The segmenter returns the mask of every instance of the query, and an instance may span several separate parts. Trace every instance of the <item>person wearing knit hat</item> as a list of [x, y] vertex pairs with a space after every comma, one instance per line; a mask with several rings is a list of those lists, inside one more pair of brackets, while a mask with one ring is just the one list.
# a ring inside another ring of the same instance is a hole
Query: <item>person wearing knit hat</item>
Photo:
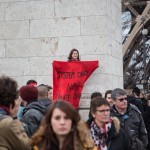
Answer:
[[[23, 122], [23, 125], [28, 136], [31, 137], [36, 131], [38, 129], [41, 122], [46, 113], [47, 113], [48, 108], [47, 104], [48, 105], [50, 104], [50, 100], [48, 98], [48, 90], [46, 86], [38, 87], [36, 87], [32, 85], [28, 85], [21, 87], [19, 92], [21, 99], [27, 102], [27, 104], [23, 110], [23, 113], [21, 121]], [[38, 98], [40, 92], [44, 91], [42, 92], [44, 92], [46, 96], [43, 101], [43, 97], [40, 101]], [[46, 101], [46, 97], [48, 99], [47, 101]], [[39, 90], [37, 89], [39, 88]], [[45, 101], [46, 103], [45, 105]]]
[[26, 86], [22, 86], [19, 91], [20, 99], [22, 100], [21, 103], [21, 104], [18, 111], [17, 115], [18, 119], [19, 119], [21, 120], [23, 116], [23, 111], [26, 105], [31, 102], [36, 101], [37, 101], [38, 95], [38, 91], [36, 87], [32, 85], [24, 85]]

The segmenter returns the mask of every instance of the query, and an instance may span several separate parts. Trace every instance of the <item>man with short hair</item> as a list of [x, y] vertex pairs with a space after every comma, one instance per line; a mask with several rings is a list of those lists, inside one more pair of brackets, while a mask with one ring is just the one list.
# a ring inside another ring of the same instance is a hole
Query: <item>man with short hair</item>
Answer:
[[21, 123], [17, 118], [17, 112], [20, 104], [20, 100], [18, 99], [18, 95], [17, 86], [18, 88], [17, 82], [13, 79], [9, 77], [5, 76], [1, 76], [0, 79], [0, 150], [30, 150], [30, 145], [29, 147], [28, 140], [29, 140]]
[[37, 86], [37, 81], [36, 81], [32, 79], [27, 81], [26, 85], [30, 85]]
[[145, 112], [144, 111], [144, 108], [142, 100], [140, 98], [140, 89], [138, 87], [134, 87], [136, 88], [133, 88], [132, 93], [131, 95], [128, 95], [128, 102], [134, 105], [138, 108], [141, 113]]
[[52, 99], [51, 99], [47, 96], [49, 96], [49, 91], [47, 86], [45, 85], [40, 85], [37, 87], [38, 93], [38, 101], [41, 105], [42, 106], [45, 108], [45, 112], [46, 114], [48, 110], [51, 103], [52, 103]]
[[111, 109], [111, 116], [117, 116], [121, 123], [121, 126], [125, 131], [128, 138], [129, 139], [132, 150], [144, 150], [144, 148], [146, 148], [148, 143], [147, 134], [147, 133], [143, 119], [141, 114], [139, 110], [134, 105], [130, 104], [128, 104], [127, 99], [127, 95], [125, 91], [119, 88], [117, 88], [113, 90], [111, 95], [113, 102], [113, 106]]
[[24, 121], [24, 127], [29, 137], [31, 137], [36, 131], [39, 127], [43, 119], [43, 118], [46, 114], [48, 110], [49, 106], [51, 102], [49, 98], [48, 100], [48, 89], [46, 85], [41, 85], [37, 87], [35, 87], [32, 85], [27, 85], [20, 88], [20, 97], [25, 101], [27, 101], [27, 104], [23, 111], [23, 116], [21, 120], [23, 123]]
[[53, 96], [53, 88], [51, 86], [47, 85], [48, 91], [48, 97], [52, 102]]

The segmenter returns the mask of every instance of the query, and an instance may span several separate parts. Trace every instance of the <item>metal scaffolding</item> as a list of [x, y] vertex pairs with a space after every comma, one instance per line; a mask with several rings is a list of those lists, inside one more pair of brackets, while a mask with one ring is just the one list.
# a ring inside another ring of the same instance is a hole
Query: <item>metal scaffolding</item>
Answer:
[[[149, 92], [147, 91], [150, 90], [150, 1], [142, 0], [122, 0], [122, 13], [129, 12], [131, 16], [131, 20], [124, 21], [123, 24], [123, 30], [128, 29], [129, 29], [129, 31], [126, 35], [123, 40], [123, 64], [124, 72], [123, 70], [124, 80], [124, 88], [128, 89], [134, 87], [138, 85], [142, 87], [145, 92]], [[146, 31], [145, 33], [144, 35], [144, 31]]]

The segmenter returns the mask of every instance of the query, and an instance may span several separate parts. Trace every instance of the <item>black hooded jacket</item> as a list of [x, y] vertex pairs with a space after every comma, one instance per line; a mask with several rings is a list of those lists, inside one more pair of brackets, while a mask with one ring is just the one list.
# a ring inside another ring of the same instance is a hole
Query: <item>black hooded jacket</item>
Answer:
[[148, 137], [148, 144], [147, 149], [150, 150], [150, 107], [147, 107], [147, 111], [143, 113], [143, 117], [147, 131]]
[[35, 132], [38, 128], [40, 124], [47, 112], [51, 103], [52, 102], [48, 99], [38, 99], [40, 100], [36, 100], [29, 103], [27, 105], [24, 109], [23, 112], [23, 117], [21, 121], [23, 122], [23, 125], [29, 137], [31, 137]]
[[142, 100], [135, 97], [131, 95], [128, 95], [128, 103], [135, 105], [140, 111], [142, 114], [144, 111], [143, 101]]
[[143, 119], [143, 118], [140, 111], [139, 111], [137, 107], [131, 104], [128, 104], [127, 110], [125, 114], [121, 114], [116, 110], [115, 106], [111, 107], [111, 116], [113, 117], [117, 117], [120, 121], [122, 129], [124, 129], [124, 132], [125, 130], [127, 136], [130, 141], [130, 143], [135, 140], [139, 140], [139, 143], [146, 148], [148, 143], [147, 134], [147, 133]]

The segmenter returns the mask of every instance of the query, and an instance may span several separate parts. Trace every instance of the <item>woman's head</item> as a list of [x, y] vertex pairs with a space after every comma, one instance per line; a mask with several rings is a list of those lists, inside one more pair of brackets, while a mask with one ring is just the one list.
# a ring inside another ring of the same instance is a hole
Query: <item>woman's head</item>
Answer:
[[95, 97], [97, 98], [93, 98], [91, 102], [91, 111], [92, 115], [95, 120], [95, 121], [99, 127], [101, 127], [106, 123], [109, 121], [110, 117], [110, 107], [108, 101], [103, 98], [99, 97]]
[[73, 131], [77, 124], [80, 119], [80, 117], [78, 113], [73, 107], [72, 105], [65, 101], [61, 100], [56, 100], [50, 107], [50, 109], [47, 115], [46, 115], [44, 124], [49, 125], [50, 127], [50, 129], [47, 125], [47, 128], [49, 128], [50, 132], [54, 133], [56, 136], [57, 137], [62, 136], [66, 136], [72, 131]]
[[79, 61], [80, 60], [79, 55], [79, 51], [76, 49], [72, 49], [68, 57], [68, 61], [76, 60]]

